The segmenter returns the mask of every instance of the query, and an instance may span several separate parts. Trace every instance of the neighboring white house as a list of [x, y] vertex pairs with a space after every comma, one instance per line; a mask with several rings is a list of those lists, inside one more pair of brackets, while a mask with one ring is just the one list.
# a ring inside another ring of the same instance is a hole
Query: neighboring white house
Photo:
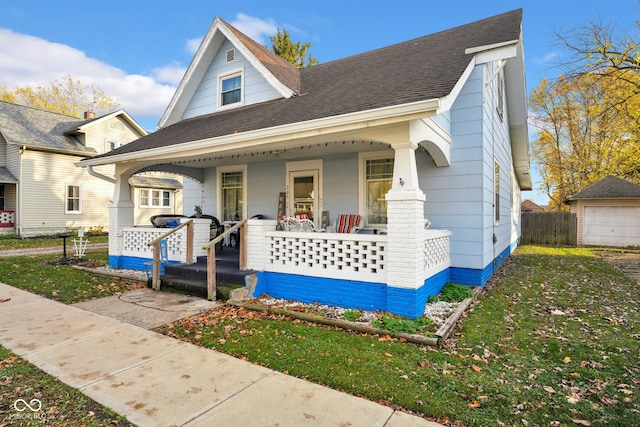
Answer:
[[[113, 164], [89, 169], [76, 168], [74, 164], [83, 159], [112, 150], [148, 134], [123, 109], [100, 117], [88, 112], [82, 119], [25, 106], [0, 101], [0, 234], [18, 234], [24, 237], [40, 235], [50, 235], [79, 228], [103, 227], [104, 231], [108, 231], [108, 215], [107, 204], [112, 198], [115, 179]], [[141, 220], [157, 213], [167, 213], [182, 212], [181, 181], [174, 179], [172, 183], [171, 200], [168, 206], [150, 206], [137, 209]], [[145, 188], [157, 188], [148, 180], [143, 183]], [[160, 191], [165, 190], [167, 182], [163, 179], [159, 181], [163, 185]]]
[[572, 213], [577, 215], [577, 244], [580, 245], [625, 247], [630, 246], [640, 246], [640, 185], [614, 176], [608, 176], [566, 199], [564, 203], [569, 205]]
[[[94, 167], [116, 164], [117, 181], [111, 210], [110, 263], [117, 267], [140, 265], [140, 257], [126, 247], [133, 222], [129, 179], [140, 171], [170, 171], [190, 178], [198, 184], [185, 184], [185, 206], [197, 204], [223, 221], [262, 215], [262, 219], [249, 219], [247, 235], [247, 267], [258, 271], [256, 294], [388, 311], [414, 317], [422, 313], [428, 297], [437, 293], [447, 281], [483, 286], [516, 246], [520, 235], [521, 190], [530, 190], [526, 94], [522, 34], [522, 10], [516, 10], [434, 34], [335, 61], [299, 70], [221, 19], [214, 20], [159, 124], [159, 130], [126, 146], [80, 162], [79, 166]], [[342, 214], [361, 215], [364, 234], [342, 234], [330, 231], [309, 233], [278, 231], [275, 224], [282, 209], [289, 215], [307, 214], [318, 227], [324, 215], [332, 223]], [[432, 224], [425, 230], [425, 217]]]

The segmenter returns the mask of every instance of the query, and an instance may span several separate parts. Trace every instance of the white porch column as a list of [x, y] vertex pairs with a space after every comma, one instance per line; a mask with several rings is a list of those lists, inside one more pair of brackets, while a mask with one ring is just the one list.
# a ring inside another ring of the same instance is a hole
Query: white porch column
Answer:
[[[388, 308], [393, 311], [394, 307], [404, 307], [400, 312], [407, 311], [407, 306], [416, 305], [415, 292], [405, 292], [401, 290], [414, 291], [423, 286], [424, 254], [424, 203], [426, 199], [425, 194], [419, 189], [415, 152], [418, 145], [410, 142], [392, 145], [395, 151], [393, 181], [392, 189], [386, 194], [387, 206], [387, 285], [393, 288], [399, 288], [397, 292], [390, 288], [388, 292]], [[423, 307], [412, 307], [409, 311], [423, 310]]]
[[134, 226], [134, 206], [131, 200], [131, 194], [130, 187], [128, 183], [129, 175], [116, 174], [116, 180], [113, 199], [109, 204], [109, 265], [113, 267], [119, 268], [119, 258], [123, 252], [123, 228]]

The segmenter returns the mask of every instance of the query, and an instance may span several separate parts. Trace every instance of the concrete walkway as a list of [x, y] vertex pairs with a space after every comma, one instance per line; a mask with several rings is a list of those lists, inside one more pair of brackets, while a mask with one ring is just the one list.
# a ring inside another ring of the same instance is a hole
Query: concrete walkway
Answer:
[[[0, 283], [0, 343], [33, 364], [100, 403], [127, 417], [129, 421], [141, 427], [152, 426], [380, 426], [394, 427], [413, 426], [435, 427], [440, 425], [366, 400], [282, 374], [220, 353], [173, 339], [129, 323], [77, 307], [64, 305]], [[140, 307], [149, 309], [149, 301]], [[130, 313], [130, 319], [137, 316]]]

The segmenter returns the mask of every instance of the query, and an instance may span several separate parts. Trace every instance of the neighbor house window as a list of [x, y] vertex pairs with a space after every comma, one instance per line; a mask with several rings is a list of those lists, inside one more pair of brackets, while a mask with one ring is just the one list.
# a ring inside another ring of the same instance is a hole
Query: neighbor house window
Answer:
[[500, 167], [497, 161], [494, 161], [494, 222], [497, 224], [500, 220]]
[[4, 184], [0, 184], [0, 210], [4, 210], [5, 208], [5, 186]]
[[363, 153], [360, 160], [361, 182], [361, 199], [360, 203], [361, 211], [364, 216], [366, 225], [385, 225], [387, 222], [387, 202], [385, 197], [392, 185], [393, 175], [394, 160], [388, 153], [380, 154], [369, 154]]
[[233, 74], [227, 75], [220, 78], [220, 106], [226, 106], [242, 102], [242, 73], [238, 72]]
[[244, 178], [245, 172], [236, 170], [234, 171], [221, 171], [219, 175], [220, 182], [221, 212], [222, 221], [237, 221], [243, 218], [244, 196]]
[[78, 214], [82, 213], [82, 202], [81, 198], [82, 192], [82, 187], [77, 185], [66, 185], [66, 200], [65, 213], [70, 214]]
[[121, 146], [122, 145], [119, 141], [109, 140], [106, 143], [106, 145], [105, 150], [108, 151], [106, 152], [111, 151]]
[[158, 208], [171, 208], [171, 190], [152, 189], [146, 188], [142, 188], [140, 191], [140, 207]]

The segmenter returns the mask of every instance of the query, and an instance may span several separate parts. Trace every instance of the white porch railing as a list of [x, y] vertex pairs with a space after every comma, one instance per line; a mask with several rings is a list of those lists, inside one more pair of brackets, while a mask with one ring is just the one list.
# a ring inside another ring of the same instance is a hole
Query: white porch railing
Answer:
[[315, 232], [293, 232], [273, 231], [266, 233], [268, 257], [264, 268], [268, 271], [339, 279], [386, 283], [385, 257], [386, 236], [382, 235], [348, 234]]
[[[134, 257], [152, 259], [153, 255], [152, 247], [148, 246], [148, 243], [164, 234], [169, 230], [165, 228], [141, 227], [123, 227], [122, 244], [122, 249], [120, 255]], [[168, 258], [170, 261], [187, 262], [188, 248], [187, 250], [186, 228], [182, 228], [167, 237], [167, 246]], [[202, 219], [193, 219], [194, 225], [193, 240], [194, 238], [193, 257], [204, 256], [207, 251], [201, 250], [202, 246], [209, 242], [209, 224], [210, 220]], [[190, 220], [188, 218], [183, 218], [182, 222]]]
[[[393, 261], [388, 259], [387, 246], [388, 236], [377, 234], [349, 234], [314, 232], [295, 232], [275, 231], [275, 220], [249, 220], [247, 232], [247, 267], [256, 270], [321, 277], [382, 283], [387, 283], [387, 265]], [[423, 245], [417, 250], [421, 254], [423, 279], [426, 279], [450, 266], [449, 242], [451, 233], [445, 230], [424, 230]]]
[[424, 230], [424, 245], [423, 249], [424, 269], [424, 279], [426, 279], [450, 266], [450, 240], [451, 232], [446, 230]]

